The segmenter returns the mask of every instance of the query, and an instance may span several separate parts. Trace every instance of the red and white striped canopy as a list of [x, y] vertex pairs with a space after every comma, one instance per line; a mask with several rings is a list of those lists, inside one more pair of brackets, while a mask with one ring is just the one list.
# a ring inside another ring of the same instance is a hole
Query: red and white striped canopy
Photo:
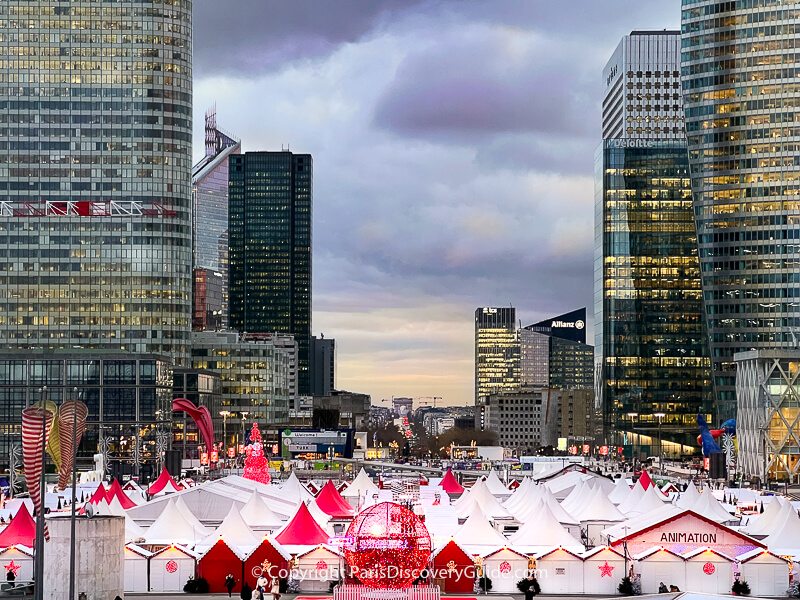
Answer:
[[61, 441], [60, 445], [61, 467], [59, 471], [58, 490], [64, 490], [70, 479], [73, 462], [73, 454], [75, 449], [73, 445], [73, 429], [75, 429], [75, 446], [79, 446], [85, 428], [88, 409], [83, 402], [72, 400], [62, 403], [58, 413], [58, 419]]
[[[32, 407], [22, 410], [23, 463], [25, 470], [26, 479], [30, 497], [34, 505], [37, 519], [44, 519], [42, 491], [40, 487], [40, 481], [42, 466], [42, 457], [54, 416], [52, 411], [39, 407]], [[44, 529], [45, 539], [49, 540], [49, 533], [45, 522]]]

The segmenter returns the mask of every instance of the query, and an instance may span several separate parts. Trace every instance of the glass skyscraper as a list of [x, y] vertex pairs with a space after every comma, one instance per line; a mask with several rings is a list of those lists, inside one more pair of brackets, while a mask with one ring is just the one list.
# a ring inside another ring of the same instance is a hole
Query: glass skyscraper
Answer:
[[475, 310], [475, 396], [476, 406], [484, 403], [490, 394], [500, 393], [518, 389], [520, 382], [520, 347], [517, 329], [515, 307], [482, 307]]
[[697, 413], [709, 414], [711, 406], [709, 364], [704, 336], [700, 275], [694, 227], [686, 145], [674, 129], [682, 130], [677, 62], [680, 38], [678, 32], [634, 32], [622, 41], [603, 72], [607, 93], [603, 104], [604, 130], [614, 137], [604, 139], [596, 158], [595, 269], [595, 390], [603, 415], [606, 440], [612, 445], [625, 447], [627, 456], [659, 452], [659, 439], [665, 454], [690, 453], [695, 447]]
[[302, 396], [310, 393], [309, 368], [309, 350], [311, 337], [312, 275], [312, 207], [313, 187], [311, 155], [282, 152], [251, 152], [229, 156], [229, 324], [232, 329], [248, 333], [281, 333], [294, 335], [298, 346], [297, 391]]
[[120, 0], [113, 3], [79, 0], [55, 3], [12, 0], [0, 3], [0, 346], [6, 350], [74, 348], [108, 349], [162, 354], [182, 362], [188, 357], [191, 296], [191, 225], [192, 1]]
[[792, 0], [740, 0], [733, 2], [683, 0], [681, 67], [691, 181], [714, 383], [720, 420], [736, 416], [735, 352], [796, 347], [800, 321], [800, 125], [800, 56], [797, 52], [799, 27], [800, 3]]
[[193, 235], [194, 301], [192, 323], [194, 330], [221, 329], [227, 327], [228, 285], [228, 191], [229, 156], [240, 152], [241, 142], [218, 127], [216, 120], [216, 109], [212, 108], [205, 114], [205, 156], [193, 167], [192, 178], [193, 212]]

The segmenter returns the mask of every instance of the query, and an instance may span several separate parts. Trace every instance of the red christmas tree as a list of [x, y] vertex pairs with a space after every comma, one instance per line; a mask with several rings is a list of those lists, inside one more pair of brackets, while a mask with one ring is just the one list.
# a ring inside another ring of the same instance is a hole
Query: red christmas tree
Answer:
[[246, 451], [247, 456], [245, 460], [244, 474], [244, 478], [260, 482], [265, 484], [269, 484], [271, 480], [268, 461], [264, 455], [261, 440], [260, 432], [256, 423], [253, 423], [252, 429], [250, 433], [250, 445], [247, 446]]

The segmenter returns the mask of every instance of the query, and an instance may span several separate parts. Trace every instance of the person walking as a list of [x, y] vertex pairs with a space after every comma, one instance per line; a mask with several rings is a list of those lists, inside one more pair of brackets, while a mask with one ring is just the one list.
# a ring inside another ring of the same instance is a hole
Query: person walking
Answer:
[[224, 586], [228, 590], [229, 598], [232, 597], [232, 591], [235, 586], [236, 581], [232, 574], [228, 574], [225, 579]]
[[258, 593], [259, 600], [264, 600], [264, 595], [267, 590], [269, 586], [269, 582], [263, 573], [258, 579], [256, 584], [256, 588], [254, 591]]
[[242, 585], [242, 590], [241, 588], [240, 596], [241, 600], [251, 600], [252, 598], [253, 590], [247, 581], [245, 580]]
[[280, 587], [278, 578], [275, 577], [272, 579], [270, 592], [273, 596], [273, 600], [279, 600], [281, 596], [279, 591]]

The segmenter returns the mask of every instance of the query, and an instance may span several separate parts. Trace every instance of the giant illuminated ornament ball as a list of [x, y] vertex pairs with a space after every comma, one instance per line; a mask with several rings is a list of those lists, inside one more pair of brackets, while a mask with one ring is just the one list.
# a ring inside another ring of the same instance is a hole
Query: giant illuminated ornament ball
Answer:
[[353, 573], [363, 584], [373, 588], [396, 589], [409, 587], [422, 573], [427, 568], [431, 553], [431, 538], [424, 524], [412, 511], [405, 507], [391, 502], [383, 502], [368, 508], [357, 515], [348, 528], [347, 537], [352, 538], [352, 544], [345, 548], [345, 558]]

